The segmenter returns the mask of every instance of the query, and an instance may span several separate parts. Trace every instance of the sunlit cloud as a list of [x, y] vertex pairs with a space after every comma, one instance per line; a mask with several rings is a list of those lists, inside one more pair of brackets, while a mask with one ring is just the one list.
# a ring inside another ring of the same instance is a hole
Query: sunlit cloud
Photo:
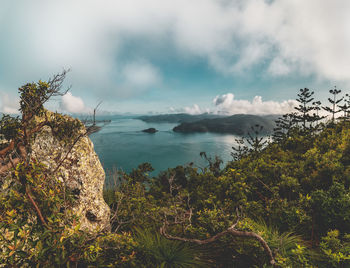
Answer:
[[[350, 16], [350, 1], [344, 0], [329, 1], [325, 0], [291, 0], [281, 1], [247, 0], [216, 1], [212, 0], [155, 0], [139, 1], [105, 0], [102, 5], [98, 0], [54, 1], [37, 0], [29, 1], [16, 1], [4, 0], [0, 13], [0, 32], [2, 39], [0, 46], [0, 64], [1, 76], [0, 87], [16, 88], [23, 82], [37, 80], [58, 72], [63, 68], [73, 68], [68, 80], [82, 95], [86, 91], [93, 92], [97, 96], [118, 96], [122, 98], [131, 98], [147, 92], [164, 80], [162, 70], [148, 53], [143, 53], [143, 60], [133, 56], [134, 50], [142, 50], [146, 43], [149, 47], [167, 47], [167, 51], [150, 50], [156, 56], [161, 53], [182, 55], [188, 61], [199, 59], [203, 60], [217, 73], [223, 75], [254, 75], [255, 67], [262, 66], [260, 75], [267, 79], [294, 74], [303, 77], [313, 76], [319, 79], [350, 82]], [[129, 47], [130, 40], [134, 40], [134, 45]], [[126, 50], [129, 56], [123, 55]]]
[[1, 102], [0, 111], [6, 114], [18, 114], [19, 112], [19, 99], [10, 95], [6, 93], [2, 93], [1, 92], [0, 97]]
[[66, 112], [71, 113], [85, 113], [89, 111], [89, 109], [85, 107], [83, 100], [79, 97], [74, 96], [70, 93], [72, 92], [67, 92], [62, 98], [60, 104], [60, 109]]
[[236, 100], [233, 93], [229, 93], [217, 96], [213, 99], [213, 103], [215, 107], [213, 111], [214, 113], [223, 114], [256, 114], [260, 115], [277, 114], [284, 114], [289, 113], [295, 111], [294, 107], [297, 106], [297, 102], [294, 100], [289, 100], [280, 102], [272, 101], [263, 101], [261, 96], [255, 96], [252, 101], [246, 100]]
[[195, 104], [191, 107], [185, 107], [184, 110], [185, 113], [196, 115], [194, 114], [201, 114], [205, 112], [196, 104]]

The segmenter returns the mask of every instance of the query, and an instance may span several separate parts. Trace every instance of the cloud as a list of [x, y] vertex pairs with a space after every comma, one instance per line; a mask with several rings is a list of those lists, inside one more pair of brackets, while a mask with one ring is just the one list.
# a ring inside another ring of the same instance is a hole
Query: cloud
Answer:
[[268, 69], [268, 72], [276, 76], [281, 76], [289, 74], [292, 70], [291, 66], [284, 60], [280, 58], [276, 57], [271, 62]]
[[197, 114], [201, 114], [205, 112], [203, 111], [202, 111], [200, 107], [196, 104], [195, 104], [191, 107], [186, 107], [184, 108], [184, 112], [190, 114], [194, 115]]
[[[50, 1], [40, 0], [24, 1], [3, 0], [0, 15], [0, 32], [2, 39], [0, 46], [0, 66], [2, 82], [17, 87], [19, 82], [35, 80], [56, 72], [63, 67], [72, 67], [71, 79], [74, 85], [92, 90], [96, 93], [127, 91], [129, 96], [138, 95], [141, 87], [149, 85], [159, 80], [162, 74], [152, 61], [151, 56], [144, 52], [146, 63], [135, 72], [135, 60], [132, 55], [138, 49], [142, 51], [143, 46], [162, 47], [168, 49], [167, 53], [176, 53], [189, 60], [198, 58], [206, 60], [209, 65], [222, 74], [242, 74], [256, 66], [266, 65], [265, 76], [276, 76], [294, 74], [305, 76], [314, 75], [321, 78], [349, 81], [350, 57], [350, 0], [294, 0], [276, 1], [254, 0], [229, 0], [225, 1], [205, 0], [149, 0], [145, 1], [131, 0], [105, 0], [102, 5], [98, 0], [71, 0]], [[116, 77], [120, 77], [120, 71], [126, 80], [138, 85], [128, 86], [118, 84]], [[127, 59], [123, 56], [126, 50], [130, 54]], [[130, 47], [130, 40], [134, 40], [136, 45]], [[156, 56], [164, 51], [152, 51]]]
[[130, 86], [134, 87], [138, 87], [145, 88], [156, 85], [157, 84], [162, 80], [158, 71], [154, 66], [147, 62], [143, 61], [134, 61], [136, 62], [131, 62], [124, 66], [122, 72], [122, 77], [125, 83]]
[[199, 105], [195, 104], [191, 105], [193, 106], [182, 107], [182, 108], [169, 107], [168, 109], [168, 113], [174, 114], [181, 113], [185, 113], [195, 115], [205, 113], [209, 111], [209, 110], [206, 109], [206, 110], [200, 108]]
[[1, 103], [1, 107], [0, 105], [1, 112], [5, 113], [6, 114], [19, 114], [19, 102], [18, 98], [14, 98], [9, 95], [10, 94], [4, 93], [0, 93]]
[[198, 104], [194, 104], [183, 108], [178, 108], [170, 107], [168, 112], [175, 113], [202, 114], [202, 113], [221, 114], [225, 115], [242, 114], [252, 114], [261, 115], [280, 114], [278, 115], [289, 113], [295, 111], [294, 107], [298, 105], [297, 100], [288, 100], [279, 102], [275, 101], [263, 101], [262, 96], [256, 96], [251, 100], [236, 100], [233, 93], [226, 93], [228, 94], [217, 95], [212, 101], [214, 108], [201, 108]]
[[64, 111], [71, 113], [86, 113], [88, 109], [85, 106], [83, 100], [79, 97], [74, 96], [70, 93], [72, 92], [67, 92], [62, 98], [60, 104], [60, 108]]
[[213, 100], [214, 105], [219, 106], [230, 106], [233, 101], [234, 97], [235, 96], [231, 93], [229, 93], [225, 94], [216, 96]]
[[198, 104], [193, 104], [192, 106], [188, 106], [180, 108], [170, 107], [168, 109], [168, 113], [172, 113], [170, 114], [176, 113], [174, 114], [180, 113], [184, 113], [188, 114], [195, 115], [206, 113], [210, 113], [211, 112], [210, 109], [206, 108], [205, 109], [201, 108]]
[[213, 103], [215, 106], [214, 113], [223, 114], [262, 114], [283, 114], [288, 113], [294, 111], [294, 107], [298, 104], [295, 100], [289, 100], [280, 102], [272, 101], [263, 101], [261, 96], [255, 96], [252, 101], [246, 100], [235, 100], [234, 95], [235, 94], [229, 93], [217, 96], [213, 99]]

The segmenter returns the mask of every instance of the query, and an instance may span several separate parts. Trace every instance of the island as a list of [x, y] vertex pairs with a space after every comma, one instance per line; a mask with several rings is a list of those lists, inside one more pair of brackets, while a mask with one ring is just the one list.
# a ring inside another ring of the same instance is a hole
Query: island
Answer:
[[238, 135], [246, 135], [250, 131], [253, 126], [257, 125], [264, 126], [260, 134], [267, 135], [272, 133], [275, 126], [275, 121], [278, 116], [273, 115], [263, 116], [243, 114], [237, 114], [232, 116], [210, 119], [205, 119], [197, 121], [191, 122], [184, 122], [173, 128], [173, 132], [189, 133], [193, 133], [197, 132], [202, 133], [206, 132], [223, 133]]
[[154, 128], [149, 128], [147, 129], [142, 130], [142, 132], [153, 134], [159, 131]]

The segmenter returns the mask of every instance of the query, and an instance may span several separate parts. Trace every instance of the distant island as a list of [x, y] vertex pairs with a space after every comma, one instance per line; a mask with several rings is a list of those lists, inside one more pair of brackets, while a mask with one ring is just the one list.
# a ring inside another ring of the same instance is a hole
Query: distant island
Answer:
[[275, 121], [278, 117], [278, 115], [265, 115], [261, 116], [257, 115], [239, 114], [229, 116], [210, 114], [191, 115], [189, 114], [163, 114], [165, 115], [145, 116], [141, 116], [136, 118], [149, 123], [152, 122], [159, 123], [163, 122], [172, 123], [180, 123], [172, 131], [184, 133], [204, 133], [206, 132], [223, 133], [238, 135], [246, 135], [250, 131], [252, 126], [257, 125], [263, 126], [262, 134], [266, 135], [272, 133], [275, 126]]
[[150, 128], [142, 130], [142, 132], [148, 133], [152, 134], [158, 132], [156, 131], [159, 131], [154, 128]]

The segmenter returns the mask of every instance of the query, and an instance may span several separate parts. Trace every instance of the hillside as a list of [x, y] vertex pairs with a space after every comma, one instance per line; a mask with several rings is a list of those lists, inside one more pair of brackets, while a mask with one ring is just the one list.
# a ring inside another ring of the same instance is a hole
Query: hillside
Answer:
[[176, 132], [188, 133], [199, 132], [207, 132], [226, 133], [238, 135], [243, 135], [247, 134], [250, 130], [252, 126], [257, 125], [263, 126], [262, 134], [271, 134], [275, 125], [274, 121], [278, 116], [262, 116], [241, 114], [238, 114], [227, 117], [224, 117], [212, 119], [205, 119], [197, 121], [189, 122], [184, 122], [172, 129]]
[[206, 113], [198, 115], [193, 115], [184, 113], [180, 113], [178, 114], [166, 114], [156, 115], [140, 116], [136, 118], [148, 123], [176, 123], [193, 122], [205, 119], [206, 119], [222, 118], [226, 116], [220, 115], [210, 114]]
[[[190, 164], [166, 169], [155, 177], [149, 176], [153, 169], [149, 163], [142, 163], [128, 174], [118, 170], [113, 171], [113, 184], [102, 192], [102, 185], [105, 175], [90, 140], [86, 136], [88, 132], [80, 121], [60, 114], [46, 112], [42, 102], [61, 89], [54, 84], [40, 81], [20, 87], [22, 119], [4, 115], [0, 121], [0, 133], [6, 141], [0, 151], [2, 158], [0, 177], [0, 267], [238, 267], [350, 267], [350, 108], [343, 105], [346, 116], [325, 121], [315, 113], [311, 117], [307, 112], [316, 108], [308, 105], [313, 93], [306, 89], [301, 89], [297, 100], [301, 105], [295, 108], [299, 112], [286, 115], [279, 119], [272, 139], [265, 141], [257, 132], [241, 138], [232, 151], [233, 160], [223, 166], [219, 156], [213, 157], [203, 152], [199, 154], [207, 161], [206, 167]], [[227, 131], [232, 125], [241, 127], [242, 132], [252, 124], [272, 122], [270, 116], [235, 115], [231, 117], [201, 120], [202, 124], [214, 131], [220, 121], [222, 129]], [[329, 110], [333, 115], [337, 112], [334, 105]], [[57, 77], [63, 82], [64, 73]]]

